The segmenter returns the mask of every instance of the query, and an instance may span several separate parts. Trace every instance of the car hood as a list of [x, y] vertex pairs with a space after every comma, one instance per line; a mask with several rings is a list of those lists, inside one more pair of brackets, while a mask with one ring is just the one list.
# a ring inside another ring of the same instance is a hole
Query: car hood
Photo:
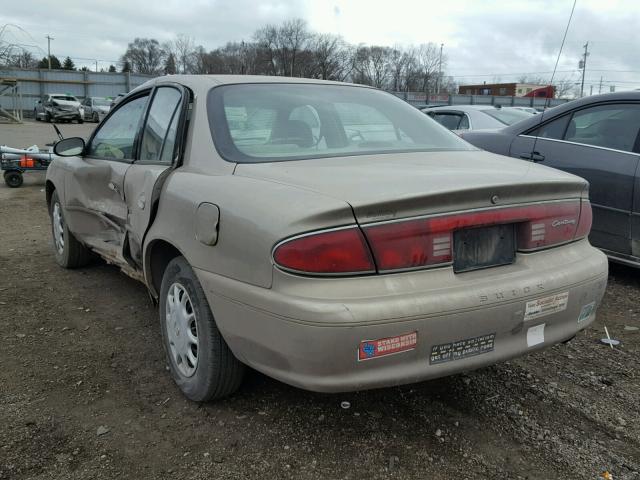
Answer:
[[77, 108], [80, 107], [80, 102], [74, 101], [61, 100], [55, 99], [51, 100], [61, 106], [69, 106]]
[[234, 174], [288, 185], [346, 201], [352, 208], [359, 222], [377, 221], [417, 215], [509, 204], [586, 196], [588, 183], [579, 177], [535, 164], [481, 151], [460, 151], [456, 152], [429, 152], [357, 156], [263, 163], [238, 164]]

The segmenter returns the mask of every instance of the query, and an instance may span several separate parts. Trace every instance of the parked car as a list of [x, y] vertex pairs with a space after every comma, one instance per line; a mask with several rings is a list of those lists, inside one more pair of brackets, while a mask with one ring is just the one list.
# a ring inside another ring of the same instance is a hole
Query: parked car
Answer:
[[581, 176], [590, 182], [590, 196], [593, 208], [593, 226], [590, 237], [592, 244], [602, 249], [613, 260], [634, 266], [640, 266], [640, 173], [639, 169], [640, 147], [640, 92], [633, 91], [590, 96], [553, 108], [522, 122], [495, 132], [470, 132], [462, 134], [464, 139], [485, 150], [539, 163]]
[[47, 94], [37, 101], [34, 110], [34, 118], [38, 121], [43, 120], [49, 122], [70, 122], [75, 120], [79, 123], [83, 123], [83, 110], [79, 101], [75, 96], [67, 94]]
[[103, 119], [108, 113], [110, 109], [110, 105], [111, 101], [109, 99], [102, 97], [86, 97], [82, 103], [84, 110], [83, 120], [90, 120], [97, 123]]
[[144, 282], [158, 303], [163, 342], [174, 381], [189, 399], [202, 401], [230, 394], [240, 386], [245, 364], [286, 383], [311, 390], [329, 392], [359, 390], [415, 382], [492, 364], [570, 339], [593, 320], [607, 282], [607, 258], [587, 242], [591, 214], [586, 181], [573, 175], [479, 151], [394, 95], [368, 87], [305, 79], [247, 76], [171, 76], [152, 79], [122, 99], [88, 139], [66, 138], [55, 145], [56, 158], [47, 172], [46, 196], [51, 216], [55, 260], [64, 268], [80, 267], [97, 254]]
[[531, 114], [535, 114], [533, 115], [540, 113], [536, 108], [530, 107], [514, 106], [512, 107], [502, 107], [505, 108], [511, 108], [524, 111]]
[[459, 131], [493, 129], [499, 129], [517, 122], [524, 119], [530, 118], [531, 114], [520, 110], [505, 108], [500, 108], [490, 105], [456, 105], [452, 106], [433, 107], [422, 111], [447, 128], [454, 131]]

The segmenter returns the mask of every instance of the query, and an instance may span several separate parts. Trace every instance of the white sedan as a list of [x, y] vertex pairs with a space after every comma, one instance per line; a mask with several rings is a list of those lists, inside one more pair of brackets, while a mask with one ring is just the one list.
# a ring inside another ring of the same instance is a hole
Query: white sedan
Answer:
[[442, 125], [453, 131], [468, 130], [477, 130], [500, 129], [517, 122], [531, 117], [531, 113], [526, 112], [515, 108], [500, 108], [490, 105], [455, 105], [449, 106], [435, 107], [421, 110]]

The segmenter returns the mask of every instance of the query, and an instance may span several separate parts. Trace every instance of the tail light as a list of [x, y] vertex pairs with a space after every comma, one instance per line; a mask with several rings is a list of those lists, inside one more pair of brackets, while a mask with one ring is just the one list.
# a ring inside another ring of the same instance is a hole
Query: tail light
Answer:
[[515, 224], [518, 251], [529, 252], [551, 247], [586, 237], [591, 229], [592, 215], [590, 202], [577, 200], [490, 209], [365, 225], [361, 230], [357, 226], [313, 233], [281, 242], [274, 250], [273, 257], [276, 264], [284, 269], [302, 273], [317, 274], [356, 274], [382, 272], [432, 267], [450, 264], [453, 259], [453, 233], [458, 229], [504, 224]]
[[310, 234], [286, 240], [274, 248], [273, 256], [275, 263], [282, 268], [297, 272], [312, 274], [328, 274], [335, 275], [372, 273], [376, 271], [374, 263], [361, 230], [357, 226], [342, 229], [332, 230]]

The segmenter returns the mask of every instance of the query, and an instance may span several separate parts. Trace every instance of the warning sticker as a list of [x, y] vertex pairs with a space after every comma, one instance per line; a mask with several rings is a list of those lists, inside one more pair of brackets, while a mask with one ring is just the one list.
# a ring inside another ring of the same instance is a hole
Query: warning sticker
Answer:
[[495, 333], [457, 341], [445, 344], [435, 345], [431, 348], [430, 364], [438, 364], [461, 359], [490, 352], [494, 350]]
[[398, 353], [413, 350], [417, 344], [417, 332], [412, 332], [406, 334], [374, 340], [365, 340], [360, 343], [358, 350], [358, 361], [362, 361]]
[[524, 315], [524, 321], [532, 320], [541, 317], [565, 310], [567, 307], [569, 292], [565, 292], [563, 293], [557, 294], [541, 298], [527, 302]]

